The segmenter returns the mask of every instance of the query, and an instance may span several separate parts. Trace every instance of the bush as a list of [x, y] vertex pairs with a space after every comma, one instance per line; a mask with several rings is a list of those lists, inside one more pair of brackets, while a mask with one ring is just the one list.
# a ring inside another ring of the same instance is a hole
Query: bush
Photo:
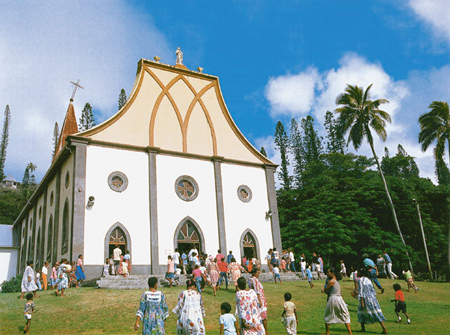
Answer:
[[1, 291], [2, 293], [6, 293], [21, 292], [21, 285], [22, 277], [13, 277], [8, 281], [4, 281], [1, 285]]

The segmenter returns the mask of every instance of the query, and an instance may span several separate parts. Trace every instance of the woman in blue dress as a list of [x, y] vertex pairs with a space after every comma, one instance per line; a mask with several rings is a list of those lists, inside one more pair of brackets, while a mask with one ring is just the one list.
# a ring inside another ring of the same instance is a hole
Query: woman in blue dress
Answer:
[[161, 335], [165, 334], [165, 321], [169, 314], [168, 307], [163, 293], [157, 289], [158, 282], [158, 278], [154, 277], [150, 277], [148, 281], [149, 290], [144, 292], [141, 297], [139, 308], [136, 313], [136, 321], [133, 329], [137, 330], [140, 328], [139, 321], [142, 320], [143, 324], [142, 334], [149, 335]]

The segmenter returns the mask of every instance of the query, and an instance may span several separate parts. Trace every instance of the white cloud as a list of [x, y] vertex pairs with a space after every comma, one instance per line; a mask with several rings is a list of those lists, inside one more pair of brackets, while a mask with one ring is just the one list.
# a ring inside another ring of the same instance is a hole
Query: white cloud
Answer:
[[293, 75], [289, 74], [284, 76], [280, 76], [275, 78], [270, 78], [268, 83], [266, 86], [265, 95], [271, 106], [271, 116], [282, 115], [291, 115], [302, 116], [306, 115], [311, 108], [313, 102], [315, 89], [320, 83], [320, 78], [317, 69], [313, 68], [309, 68], [307, 71]]
[[409, 0], [409, 5], [416, 15], [426, 22], [430, 24], [435, 34], [442, 36], [450, 43], [450, 5], [448, 0]]
[[[282, 98], [296, 95], [297, 88], [288, 81], [292, 76], [283, 76], [271, 78], [266, 86], [266, 96], [273, 109], [272, 116], [286, 115], [286, 120], [293, 118], [298, 118], [308, 114], [314, 115], [320, 133], [324, 136], [323, 122], [326, 111], [334, 111], [337, 107], [335, 103], [336, 97], [345, 90], [347, 84], [361, 86], [365, 89], [368, 85], [373, 84], [371, 89], [372, 99], [386, 98], [390, 102], [380, 107], [391, 115], [392, 123], [387, 125], [386, 129], [388, 136], [386, 142], [382, 142], [377, 136], [374, 142], [376, 152], [379, 157], [383, 157], [385, 146], [394, 156], [397, 151], [397, 147], [400, 143], [410, 155], [415, 157], [423, 177], [427, 177], [435, 181], [434, 170], [434, 160], [432, 156], [432, 150], [423, 153], [417, 139], [419, 130], [418, 119], [420, 115], [428, 111], [428, 105], [434, 100], [450, 101], [450, 66], [445, 66], [440, 69], [433, 69], [429, 71], [412, 71], [407, 80], [397, 81], [385, 72], [381, 64], [370, 62], [366, 59], [354, 53], [347, 53], [339, 62], [339, 67], [321, 72], [316, 69], [311, 68], [297, 74], [295, 78], [313, 78], [310, 74], [314, 73], [313, 77], [317, 79], [315, 86], [309, 85], [308, 103], [301, 105], [302, 109], [286, 108], [280, 113], [273, 101], [290, 101]], [[373, 156], [369, 146], [364, 145], [356, 153], [368, 156]], [[279, 164], [280, 160], [275, 152], [270, 159]], [[282, 97], [277, 97], [278, 91]], [[291, 106], [286, 102], [285, 106]], [[276, 87], [272, 83], [277, 83]]]
[[174, 53], [168, 47], [165, 38], [154, 25], [151, 17], [135, 11], [124, 1], [93, 1], [85, 0], [73, 2], [62, 1], [52, 2], [23, 1], [19, 2], [2, 1], [0, 15], [0, 110], [3, 111], [6, 105], [10, 104], [12, 119], [5, 171], [20, 180], [27, 163], [32, 162], [38, 166], [37, 174], [38, 180], [46, 172], [51, 159], [53, 127], [56, 121], [61, 127], [72, 91], [71, 81], [79, 80], [84, 89], [77, 92], [74, 104], [78, 118], [85, 103], [89, 101], [97, 115], [97, 121], [101, 121], [113, 114], [117, 109], [118, 96], [121, 88], [130, 93], [134, 79], [137, 63], [141, 57], [151, 58], [155, 55], [161, 56], [165, 63], [174, 63]]

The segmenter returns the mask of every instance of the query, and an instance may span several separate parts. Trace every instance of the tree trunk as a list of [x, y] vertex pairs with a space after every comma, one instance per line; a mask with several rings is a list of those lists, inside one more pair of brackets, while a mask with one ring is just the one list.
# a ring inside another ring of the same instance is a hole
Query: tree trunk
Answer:
[[[447, 238], [448, 244], [448, 257], [447, 262], [446, 281], [450, 283], [450, 185], [447, 185], [446, 189], [447, 193], [446, 202], [447, 200], [447, 212], [448, 218], [447, 216], [448, 230], [448, 234]], [[449, 155], [449, 164], [450, 162], [450, 140], [448, 141]]]
[[398, 221], [396, 213], [392, 199], [389, 192], [388, 187], [377, 156], [374, 149], [373, 143], [370, 139], [369, 142], [372, 152], [377, 164], [383, 183], [389, 202], [394, 221], [402, 242], [404, 244], [411, 272], [414, 273], [413, 269], [410, 256], [406, 246]]

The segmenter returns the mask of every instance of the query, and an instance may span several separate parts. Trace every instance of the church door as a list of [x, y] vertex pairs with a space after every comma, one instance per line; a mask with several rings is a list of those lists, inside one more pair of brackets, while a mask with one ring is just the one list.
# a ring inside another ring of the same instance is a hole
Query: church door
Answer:
[[251, 233], [247, 232], [244, 237], [242, 242], [243, 252], [244, 256], [248, 259], [253, 257], [258, 258], [255, 240]]
[[116, 245], [119, 245], [119, 247], [122, 251], [122, 253], [124, 256], [127, 249], [127, 242], [126, 237], [123, 231], [118, 227], [116, 227], [111, 233], [109, 237], [109, 256], [112, 255]]
[[194, 244], [196, 246], [197, 250], [202, 251], [202, 242], [198, 230], [190, 220], [186, 220], [179, 231], [177, 237], [177, 246], [179, 250], [180, 254], [184, 252], [188, 253]]

